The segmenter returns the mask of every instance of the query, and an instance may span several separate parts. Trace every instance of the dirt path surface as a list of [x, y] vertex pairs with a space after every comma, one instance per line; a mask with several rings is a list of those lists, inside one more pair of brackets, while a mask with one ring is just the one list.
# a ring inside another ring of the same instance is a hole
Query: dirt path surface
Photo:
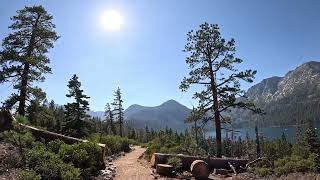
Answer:
[[139, 156], [140, 156], [144, 153], [145, 149], [138, 146], [135, 146], [133, 151], [121, 157], [113, 162], [114, 166], [116, 166], [116, 175], [115, 179], [118, 180], [147, 180], [152, 179], [150, 174], [151, 170], [151, 169], [139, 162]]

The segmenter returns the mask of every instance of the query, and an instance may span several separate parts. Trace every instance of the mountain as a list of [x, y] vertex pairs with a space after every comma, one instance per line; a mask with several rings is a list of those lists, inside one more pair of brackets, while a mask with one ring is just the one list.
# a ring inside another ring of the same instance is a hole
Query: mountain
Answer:
[[92, 117], [98, 117], [102, 119], [104, 118], [104, 111], [89, 111], [86, 113]]
[[183, 130], [190, 126], [186, 124], [185, 125], [184, 121], [187, 117], [191, 111], [190, 109], [174, 100], [169, 100], [158, 106], [152, 107], [148, 107], [137, 105], [136, 104], [129, 107], [124, 111], [125, 120], [130, 123], [135, 127], [139, 128], [143, 128], [147, 126], [154, 129], [163, 129], [167, 127], [178, 130]]
[[[185, 106], [174, 100], [169, 100], [158, 106], [148, 107], [135, 104], [128, 107], [124, 112], [125, 121], [134, 127], [139, 128], [144, 128], [147, 126], [156, 130], [161, 129], [168, 127], [176, 130], [181, 131], [191, 126], [183, 122], [187, 117], [191, 111]], [[102, 120], [104, 117], [104, 111], [88, 111], [88, 115], [95, 117], [100, 117]]]
[[320, 62], [312, 61], [303, 64], [293, 70], [288, 72], [284, 77], [273, 77], [265, 79], [248, 89], [246, 95], [248, 99], [254, 102], [266, 112], [266, 114], [262, 116], [257, 116], [247, 111], [237, 110], [232, 111], [231, 116], [239, 124], [259, 124], [263, 126], [280, 125], [280, 126], [293, 125], [305, 120], [319, 121], [320, 113]]

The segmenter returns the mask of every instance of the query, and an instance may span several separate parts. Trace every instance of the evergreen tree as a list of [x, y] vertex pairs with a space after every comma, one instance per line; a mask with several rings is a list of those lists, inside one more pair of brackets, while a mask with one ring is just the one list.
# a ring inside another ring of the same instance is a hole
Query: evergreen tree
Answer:
[[122, 138], [123, 134], [123, 127], [124, 115], [123, 102], [121, 94], [121, 91], [119, 87], [118, 88], [115, 92], [114, 95], [115, 98], [113, 103], [111, 104], [114, 106], [114, 110], [113, 111], [115, 116], [116, 116], [118, 124], [119, 124], [119, 133]]
[[26, 108], [27, 114], [27, 118], [30, 123], [36, 125], [39, 118], [40, 118], [39, 115], [43, 109], [43, 107], [42, 102], [43, 104], [46, 98], [46, 94], [42, 91], [39, 89], [33, 89], [33, 96], [34, 96], [32, 100], [30, 101], [30, 105]]
[[193, 130], [195, 133], [195, 137], [196, 143], [198, 146], [199, 142], [199, 134], [200, 128], [199, 121], [201, 121], [205, 123], [207, 120], [207, 118], [204, 109], [200, 107], [198, 108], [194, 108], [194, 106], [190, 114], [185, 121], [187, 123], [193, 123]]
[[105, 107], [105, 114], [104, 114], [106, 119], [107, 131], [109, 131], [111, 134], [116, 135], [116, 129], [114, 124], [114, 120], [113, 113], [111, 109], [111, 107], [109, 103], [107, 103]]
[[317, 134], [313, 126], [311, 121], [309, 121], [306, 123], [306, 127], [304, 135], [304, 140], [308, 147], [311, 153], [318, 153], [319, 151], [319, 147]]
[[55, 26], [52, 22], [53, 17], [41, 6], [34, 6], [25, 8], [16, 12], [18, 14], [12, 17], [13, 24], [9, 27], [13, 32], [4, 39], [2, 45], [3, 49], [0, 53], [0, 82], [11, 82], [15, 85], [13, 86], [18, 92], [12, 94], [4, 105], [8, 108], [12, 108], [18, 101], [18, 113], [24, 117], [26, 110], [26, 101], [30, 101], [35, 92], [40, 91], [40, 88], [31, 86], [35, 82], [41, 82], [45, 79], [44, 74], [51, 73], [51, 69], [48, 65], [50, 61], [46, 55], [49, 49], [53, 48], [53, 44], [58, 38], [57, 34], [54, 30]]
[[86, 122], [86, 118], [90, 117], [85, 113], [89, 110], [89, 104], [87, 100], [87, 99], [91, 98], [83, 94], [83, 90], [80, 89], [81, 85], [75, 73], [68, 83], [69, 92], [66, 96], [70, 98], [74, 98], [75, 102], [66, 104], [65, 107], [65, 114], [67, 122], [66, 123], [65, 127], [67, 132], [71, 135], [75, 137], [81, 137], [87, 135], [87, 127], [85, 127], [89, 124]]
[[[241, 59], [235, 57], [235, 43], [234, 38], [227, 42], [222, 38], [221, 38], [218, 25], [214, 24], [209, 25], [208, 23], [200, 24], [200, 29], [195, 32], [191, 30], [187, 35], [187, 43], [184, 51], [190, 55], [186, 58], [186, 62], [189, 66], [190, 71], [189, 73], [189, 77], [185, 77], [181, 83], [180, 88], [182, 91], [186, 91], [192, 84], [196, 84], [205, 86], [203, 90], [194, 94], [194, 98], [198, 99], [200, 104], [206, 112], [211, 110], [213, 118], [212, 119], [215, 127], [217, 150], [217, 157], [221, 157], [222, 153], [221, 138], [221, 113], [230, 109], [231, 108], [243, 108], [252, 110], [255, 112], [260, 112], [260, 109], [255, 108], [254, 104], [246, 100], [244, 96], [244, 91], [240, 89], [240, 80], [248, 82], [253, 82], [256, 71], [251, 70], [239, 71], [233, 66], [242, 63]], [[243, 101], [237, 100], [237, 97], [243, 97]], [[224, 73], [228, 71], [231, 73]]]

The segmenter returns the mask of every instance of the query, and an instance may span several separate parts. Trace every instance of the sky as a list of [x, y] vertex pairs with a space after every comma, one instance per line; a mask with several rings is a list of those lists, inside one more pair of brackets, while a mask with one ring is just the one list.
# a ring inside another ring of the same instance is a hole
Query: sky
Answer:
[[[133, 104], [138, 104], [146, 106], [156, 106], [172, 98], [189, 107], [196, 103], [191, 97], [196, 87], [185, 93], [179, 89], [180, 82], [189, 71], [185, 62], [186, 54], [182, 51], [186, 42], [186, 33], [193, 29], [197, 29], [199, 25], [205, 22], [218, 24], [223, 37], [228, 40], [233, 37], [236, 41], [237, 51], [236, 55], [244, 61], [239, 67], [240, 71], [248, 68], [257, 70], [257, 76], [253, 84], [241, 83], [244, 90], [266, 78], [273, 76], [283, 76], [288, 72], [304, 62], [312, 60], [320, 61], [320, 1], [314, 0], [303, 1], [293, 0], [271, 0], [267, 1], [259, 0], [163, 0], [106, 0], [102, 1], [68, 0], [35, 1], [1, 0], [0, 5], [0, 36], [1, 40], [9, 34], [10, 17], [16, 14], [16, 10], [22, 9], [24, 6], [43, 5], [48, 12], [53, 15], [56, 29], [60, 37], [48, 54], [51, 60], [52, 74], [46, 75], [46, 80], [38, 85], [46, 92], [49, 100], [54, 99], [57, 104], [65, 104], [72, 101], [65, 96], [68, 92], [67, 83], [73, 74], [78, 75], [85, 93], [90, 97], [90, 108], [95, 111], [103, 110], [106, 103], [113, 101], [113, 93], [119, 86], [122, 90], [125, 108]], [[111, 10], [117, 11], [123, 18], [123, 24], [118, 31], [107, 31], [101, 26], [100, 17], [102, 13]], [[6, 98], [13, 91], [10, 83], [0, 84], [0, 101]]]

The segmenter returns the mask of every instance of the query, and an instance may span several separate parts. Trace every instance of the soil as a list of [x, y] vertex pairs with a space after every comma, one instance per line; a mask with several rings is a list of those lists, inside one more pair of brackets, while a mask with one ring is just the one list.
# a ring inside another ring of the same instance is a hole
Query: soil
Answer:
[[135, 146], [131, 152], [126, 154], [123, 156], [114, 161], [113, 162], [113, 163], [116, 168], [116, 174], [117, 174], [115, 178], [117, 180], [144, 180], [153, 179], [151, 176], [151, 169], [142, 162], [141, 158], [146, 149], [138, 146]]
[[12, 180], [16, 179], [16, 170], [18, 170], [14, 167], [17, 165], [19, 155], [18, 152], [17, 148], [9, 144], [8, 144], [1, 142], [0, 143], [0, 180]]

